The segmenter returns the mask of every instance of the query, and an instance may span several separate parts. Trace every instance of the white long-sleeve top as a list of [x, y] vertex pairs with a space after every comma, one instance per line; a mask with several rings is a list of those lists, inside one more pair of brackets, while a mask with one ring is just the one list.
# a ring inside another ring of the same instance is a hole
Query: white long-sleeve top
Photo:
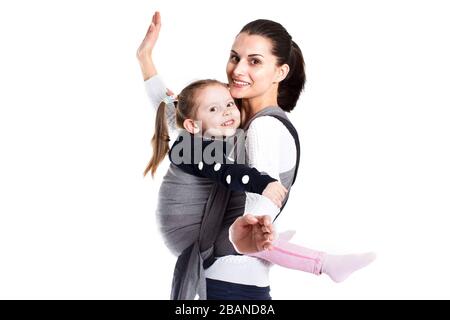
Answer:
[[[252, 121], [247, 132], [246, 147], [246, 157], [248, 165], [268, 174], [275, 179], [280, 180], [280, 173], [292, 169], [296, 164], [296, 148], [294, 139], [283, 123], [271, 116], [263, 116]], [[270, 263], [255, 257], [230, 255], [218, 258], [205, 272], [207, 278], [242, 284], [264, 287], [269, 285], [269, 273]], [[261, 195], [253, 193], [246, 193], [245, 212], [255, 215], [269, 215], [274, 219], [279, 212], [279, 208], [272, 203], [269, 199]], [[152, 105], [157, 108], [166, 95], [166, 88], [160, 76], [156, 75], [145, 82], [146, 91]], [[166, 116], [170, 130], [175, 130], [175, 109], [172, 104], [166, 110]]]

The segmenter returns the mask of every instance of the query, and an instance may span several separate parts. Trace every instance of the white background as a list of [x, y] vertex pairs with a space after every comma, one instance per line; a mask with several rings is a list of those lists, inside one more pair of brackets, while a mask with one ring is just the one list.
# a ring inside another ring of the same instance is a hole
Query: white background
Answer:
[[450, 58], [448, 11], [444, 1], [153, 1], [2, 1], [0, 8], [0, 299], [168, 299], [175, 260], [164, 246], [156, 228], [154, 214], [159, 185], [165, 170], [164, 165], [155, 179], [141, 177], [151, 153], [150, 144], [154, 115], [146, 97], [135, 53], [146, 31], [154, 10], [161, 10], [163, 25], [154, 60], [172, 90], [178, 91], [191, 80], [208, 77], [225, 81], [225, 65], [234, 37], [245, 23], [258, 18], [267, 18], [281, 22], [302, 48], [306, 62], [308, 82], [298, 106], [290, 116], [301, 134], [302, 154], [299, 176], [288, 205], [279, 220], [279, 229], [293, 228], [297, 230], [295, 242], [332, 253], [376, 251], [379, 259], [339, 285], [327, 278], [276, 267], [271, 270], [272, 296], [276, 299], [386, 299], [449, 298], [450, 268], [448, 227], [450, 210], [449, 90]]

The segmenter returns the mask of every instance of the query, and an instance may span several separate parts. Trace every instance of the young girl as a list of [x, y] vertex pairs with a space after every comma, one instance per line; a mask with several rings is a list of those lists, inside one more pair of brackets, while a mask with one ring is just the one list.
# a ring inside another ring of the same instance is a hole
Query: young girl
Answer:
[[[152, 139], [154, 154], [145, 170], [144, 175], [150, 171], [153, 175], [160, 163], [168, 152], [171, 163], [186, 173], [218, 182], [234, 191], [242, 191], [261, 194], [267, 197], [280, 207], [285, 199], [287, 190], [282, 184], [271, 177], [245, 165], [236, 163], [227, 151], [234, 150], [228, 146], [230, 137], [234, 137], [240, 125], [240, 113], [226, 85], [214, 80], [201, 80], [188, 85], [178, 96], [178, 100], [175, 104], [176, 108], [176, 122], [179, 127], [184, 128], [169, 151], [167, 122], [165, 118], [166, 104], [162, 102], [158, 109], [155, 126], [155, 133]], [[337, 282], [343, 281], [353, 272], [367, 265], [374, 259], [374, 255], [370, 253], [359, 255], [332, 255], [298, 246], [289, 242], [293, 232], [282, 233], [268, 249], [251, 255], [285, 267], [317, 274], [325, 273], [333, 280]], [[177, 194], [166, 195], [173, 198], [174, 208], [166, 208], [166, 211], [180, 210], [180, 207], [188, 207], [197, 201], [187, 197], [180, 199]], [[163, 232], [166, 242], [175, 254], [179, 254], [185, 247], [174, 248], [174, 243], [177, 243], [177, 232], [168, 232]], [[185, 220], [179, 218], [177, 227], [172, 226], [173, 230], [182, 230]], [[191, 241], [196, 241], [198, 236], [195, 232], [191, 234]], [[161, 226], [164, 230], [164, 219], [160, 217]], [[228, 137], [228, 139], [216, 139], [219, 137]], [[185, 202], [180, 205], [180, 200]], [[196, 188], [200, 186], [190, 186]]]
[[223, 137], [234, 136], [240, 125], [240, 113], [225, 84], [219, 82], [215, 80], [201, 80], [188, 85], [178, 97], [178, 101], [174, 101], [177, 105], [177, 111], [176, 120], [179, 127], [183, 129], [169, 152], [168, 133], [163, 116], [165, 112], [165, 103], [160, 104], [155, 126], [155, 132], [152, 142], [154, 153], [144, 173], [145, 176], [150, 170], [153, 176], [159, 164], [168, 152], [171, 163], [185, 172], [200, 177], [208, 178], [220, 183], [234, 191], [245, 191], [264, 195], [280, 208], [288, 190], [275, 179], [271, 177], [245, 165], [236, 163], [232, 159], [227, 157], [226, 151], [230, 152], [234, 146]]

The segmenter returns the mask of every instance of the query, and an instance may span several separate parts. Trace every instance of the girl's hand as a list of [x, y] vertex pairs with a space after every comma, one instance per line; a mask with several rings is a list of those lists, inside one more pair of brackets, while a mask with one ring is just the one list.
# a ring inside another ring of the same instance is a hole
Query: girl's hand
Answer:
[[268, 184], [264, 190], [262, 194], [264, 196], [270, 199], [277, 207], [281, 208], [283, 202], [286, 196], [288, 191], [280, 182], [276, 181]]
[[155, 12], [152, 18], [152, 21], [147, 31], [146, 35], [138, 49], [136, 55], [139, 61], [144, 80], [146, 80], [155, 75], [157, 72], [152, 59], [152, 52], [158, 38], [161, 26], [161, 18], [159, 12]]
[[137, 51], [137, 59], [141, 59], [142, 56], [151, 55], [152, 52], [158, 38], [161, 26], [161, 18], [160, 14], [157, 10], [152, 17], [152, 21], [142, 42]]

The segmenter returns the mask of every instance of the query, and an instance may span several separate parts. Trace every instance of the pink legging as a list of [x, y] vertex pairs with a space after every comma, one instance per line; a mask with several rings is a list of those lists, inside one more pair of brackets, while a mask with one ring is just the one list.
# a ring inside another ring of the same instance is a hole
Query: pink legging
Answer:
[[249, 256], [257, 257], [287, 268], [299, 270], [317, 275], [321, 274], [323, 259], [325, 253], [300, 246], [289, 242], [295, 232], [288, 231], [279, 235], [277, 239], [272, 242], [273, 250], [266, 250], [251, 254]]

